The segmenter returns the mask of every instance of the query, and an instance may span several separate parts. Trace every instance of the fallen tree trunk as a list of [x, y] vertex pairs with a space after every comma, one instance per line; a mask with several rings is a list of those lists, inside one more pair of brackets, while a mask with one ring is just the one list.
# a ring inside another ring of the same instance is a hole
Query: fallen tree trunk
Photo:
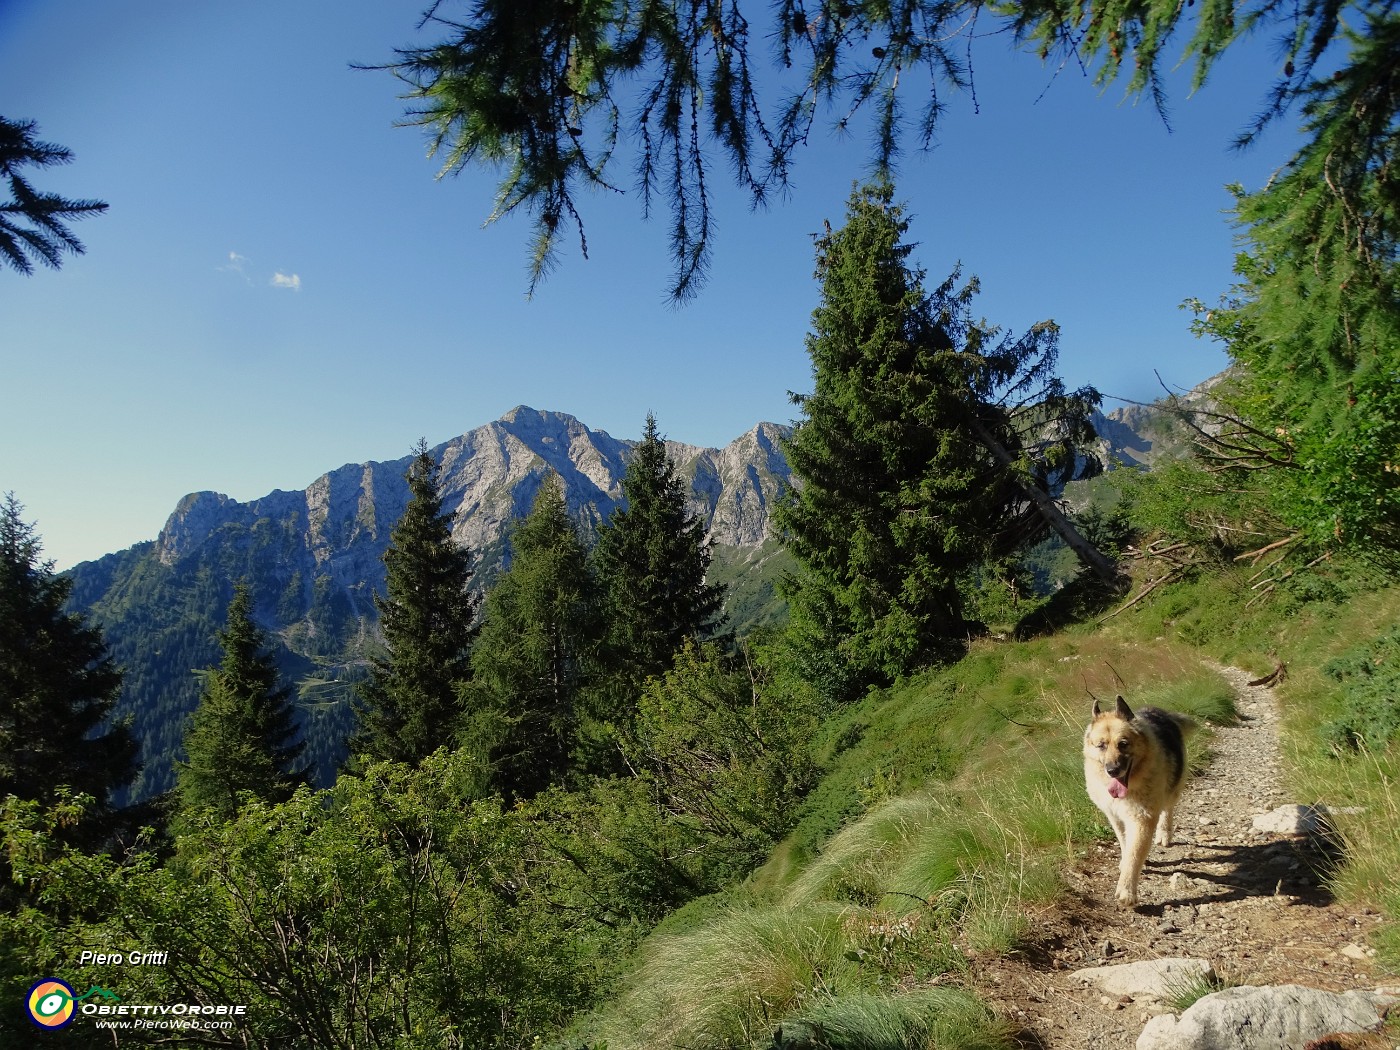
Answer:
[[1091, 569], [1102, 580], [1113, 584], [1118, 578], [1117, 565], [1085, 539], [1063, 513], [1049, 495], [1034, 485], [1021, 481], [1015, 470], [1015, 461], [1008, 451], [995, 437], [982, 421], [973, 415], [972, 426], [979, 441], [1003, 467], [1008, 469], [1019, 488], [1032, 502], [1053, 530], [1064, 539], [1082, 563]]

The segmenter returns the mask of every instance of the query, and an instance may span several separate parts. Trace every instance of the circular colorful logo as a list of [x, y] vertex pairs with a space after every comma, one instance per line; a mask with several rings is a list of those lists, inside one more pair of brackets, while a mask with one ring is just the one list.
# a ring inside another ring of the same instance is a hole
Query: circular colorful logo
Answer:
[[46, 978], [35, 983], [30, 989], [27, 1000], [27, 1006], [30, 1018], [36, 1025], [50, 1029], [64, 1028], [73, 1021], [75, 1014], [75, 998], [73, 988], [64, 981], [53, 978]]

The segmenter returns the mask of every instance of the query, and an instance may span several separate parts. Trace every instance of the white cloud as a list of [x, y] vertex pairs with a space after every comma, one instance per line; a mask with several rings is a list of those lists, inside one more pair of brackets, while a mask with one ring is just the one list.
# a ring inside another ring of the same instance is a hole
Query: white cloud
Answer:
[[274, 274], [271, 280], [271, 284], [273, 287], [290, 289], [294, 291], [299, 291], [301, 287], [301, 280], [299, 274], [292, 274], [288, 275], [279, 271]]
[[245, 267], [249, 260], [244, 256], [234, 251], [230, 251], [227, 256], [228, 260], [227, 265], [218, 267], [218, 271], [235, 273], [252, 283], [247, 275]]

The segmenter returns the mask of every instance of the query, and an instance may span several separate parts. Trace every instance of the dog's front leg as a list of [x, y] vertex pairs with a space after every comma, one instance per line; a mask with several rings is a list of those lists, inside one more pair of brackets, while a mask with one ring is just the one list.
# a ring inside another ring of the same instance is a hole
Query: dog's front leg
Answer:
[[1109, 809], [1107, 813], [1110, 825], [1114, 833], [1122, 855], [1127, 850], [1127, 837], [1126, 824], [1116, 811]]
[[1137, 906], [1139, 878], [1151, 845], [1152, 825], [1146, 821], [1126, 821], [1120, 864], [1120, 875], [1115, 897], [1121, 905], [1131, 908]]
[[1157, 845], [1167, 846], [1171, 844], [1174, 832], [1174, 806], [1169, 806], [1161, 812], [1158, 822], [1155, 841]]

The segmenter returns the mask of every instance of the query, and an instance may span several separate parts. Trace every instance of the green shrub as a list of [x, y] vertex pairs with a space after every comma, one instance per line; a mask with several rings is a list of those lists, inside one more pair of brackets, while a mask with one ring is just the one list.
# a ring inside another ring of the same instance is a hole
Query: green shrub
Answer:
[[1342, 686], [1342, 716], [1328, 725], [1325, 730], [1329, 746], [1354, 752], [1363, 746], [1374, 751], [1383, 751], [1400, 733], [1400, 630], [1393, 630], [1387, 634], [1355, 647], [1324, 665], [1323, 672]]

